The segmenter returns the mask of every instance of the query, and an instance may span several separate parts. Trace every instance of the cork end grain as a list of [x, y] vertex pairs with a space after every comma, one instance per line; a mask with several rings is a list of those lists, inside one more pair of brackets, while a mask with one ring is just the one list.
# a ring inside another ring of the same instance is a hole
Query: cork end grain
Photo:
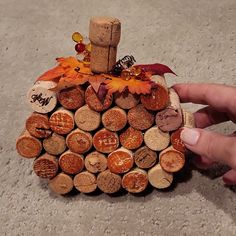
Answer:
[[169, 103], [169, 94], [166, 82], [164, 77], [163, 76], [155, 75], [151, 77], [151, 80], [156, 83], [155, 84], [151, 91], [151, 93], [147, 95], [141, 95], [141, 102], [145, 108], [149, 110], [156, 111], [161, 110], [167, 107]]
[[64, 173], [59, 173], [59, 174], [49, 181], [48, 185], [51, 190], [56, 193], [63, 195], [69, 193], [73, 188], [73, 179], [68, 175]]
[[76, 125], [82, 130], [87, 131], [91, 131], [96, 130], [99, 126], [101, 122], [101, 114], [91, 109], [90, 109], [88, 105], [85, 105], [77, 110], [74, 117]]
[[131, 127], [129, 127], [129, 128], [122, 132], [120, 136], [120, 142], [122, 146], [130, 150], [136, 149], [138, 148], [142, 145], [143, 141], [143, 136], [142, 132]]
[[138, 193], [143, 192], [146, 188], [148, 184], [148, 176], [146, 172], [147, 171], [142, 170], [137, 168], [138, 169], [136, 169], [125, 174], [122, 179], [122, 187], [128, 191], [129, 192], [134, 193]]
[[163, 170], [160, 164], [157, 164], [148, 171], [148, 177], [150, 184], [154, 187], [158, 189], [164, 189], [170, 187], [173, 181], [173, 175], [174, 174], [166, 172], [164, 169]]
[[85, 171], [80, 173], [75, 176], [73, 182], [74, 180], [74, 185], [77, 190], [83, 193], [91, 193], [95, 191], [97, 187], [97, 180], [95, 175], [91, 173], [87, 172], [89, 171]]
[[65, 109], [60, 108], [52, 114], [49, 119], [50, 127], [55, 133], [64, 135], [70, 133], [72, 129], [73, 131], [74, 125], [74, 117], [73, 113]]
[[58, 94], [58, 100], [61, 105], [65, 108], [70, 110], [74, 110], [79, 108], [83, 106], [85, 102], [84, 93], [85, 93], [83, 89], [79, 86], [74, 87], [68, 88], [61, 90]]
[[60, 156], [59, 161], [59, 165], [63, 172], [67, 173], [68, 174], [76, 174], [82, 171], [84, 167], [84, 160], [82, 155], [76, 153], [70, 152], [72, 151], [67, 151]]
[[160, 164], [161, 166], [165, 171], [173, 173], [173, 172], [177, 172], [183, 168], [185, 163], [185, 158], [184, 154], [176, 150], [172, 147], [170, 147], [165, 150], [164, 150], [159, 154]]
[[55, 133], [54, 133], [49, 137], [44, 139], [43, 142], [43, 146], [46, 152], [52, 155], [59, 155], [63, 153], [66, 149], [66, 142], [64, 137]]
[[172, 108], [167, 108], [157, 113], [155, 121], [160, 130], [161, 130], [164, 132], [168, 132], [173, 131], [177, 129], [181, 126], [183, 122], [181, 110], [176, 110]]
[[168, 146], [170, 142], [170, 137], [169, 133], [161, 131], [157, 126], [154, 126], [146, 131], [144, 135], [144, 141], [147, 147], [154, 151], [160, 151], [168, 147]]
[[98, 173], [103, 171], [106, 170], [107, 166], [107, 159], [105, 155], [96, 151], [93, 152], [88, 154], [85, 159], [85, 166], [88, 171], [92, 173]]
[[118, 131], [122, 129], [126, 126], [127, 120], [127, 116], [125, 111], [120, 108], [116, 107], [113, 107], [105, 112], [102, 116], [102, 122], [105, 128], [106, 128], [111, 131]]
[[55, 156], [45, 153], [34, 161], [33, 165], [33, 169], [36, 175], [42, 178], [48, 178], [48, 179], [52, 178], [57, 175], [58, 169], [58, 162]]
[[115, 193], [119, 191], [121, 187], [121, 177], [117, 174], [113, 173], [108, 170], [107, 170], [98, 174], [97, 179], [97, 185], [99, 189], [105, 193], [106, 193], [110, 194]]
[[26, 130], [33, 136], [37, 138], [45, 138], [49, 136], [50, 136], [51, 132], [50, 128], [49, 119], [47, 115], [45, 114], [41, 114], [34, 112], [26, 121]]
[[17, 140], [16, 145], [16, 149], [19, 154], [23, 157], [28, 158], [34, 158], [39, 156], [42, 150], [42, 145], [41, 141], [34, 137], [30, 135], [28, 131], [25, 131]]
[[147, 169], [152, 167], [157, 161], [158, 160], [157, 153], [146, 146], [139, 148], [136, 152], [135, 150], [134, 156], [135, 164], [140, 168]]
[[120, 174], [128, 172], [132, 168], [134, 164], [133, 153], [127, 149], [123, 148], [121, 148], [109, 154], [107, 161], [107, 165], [109, 170], [114, 173]]
[[114, 100], [117, 106], [118, 106], [123, 109], [130, 109], [138, 105], [138, 104], [140, 100], [140, 99], [139, 95], [135, 94], [132, 94], [127, 91], [125, 91], [121, 93], [115, 93], [114, 96]]
[[36, 112], [45, 114], [52, 111], [56, 106], [57, 104], [57, 100], [56, 93], [50, 90], [51, 88], [56, 87], [57, 84], [55, 82], [51, 81], [37, 81], [33, 86], [28, 92], [27, 95], [27, 99], [28, 103], [32, 109]]
[[140, 104], [135, 107], [129, 110], [128, 113], [128, 123], [134, 128], [140, 130], [144, 130], [149, 128], [153, 125], [154, 121], [154, 117], [153, 113], [147, 110], [143, 107], [144, 106]]
[[88, 152], [91, 149], [92, 145], [92, 135], [88, 132], [83, 131], [79, 129], [75, 129], [75, 130], [71, 132], [71, 133], [67, 135], [66, 139], [66, 143], [69, 149], [73, 152], [81, 154]]
[[104, 129], [102, 129], [95, 133], [95, 134], [93, 137], [93, 144], [95, 148], [98, 152], [105, 153], [110, 153], [117, 149], [119, 145], [119, 138], [117, 134], [117, 133], [109, 131], [110, 130]]
[[187, 152], [186, 151], [186, 147], [184, 143], [180, 137], [181, 133], [183, 129], [184, 128], [181, 128], [175, 131], [171, 134], [171, 144], [173, 147], [175, 149], [183, 153]]

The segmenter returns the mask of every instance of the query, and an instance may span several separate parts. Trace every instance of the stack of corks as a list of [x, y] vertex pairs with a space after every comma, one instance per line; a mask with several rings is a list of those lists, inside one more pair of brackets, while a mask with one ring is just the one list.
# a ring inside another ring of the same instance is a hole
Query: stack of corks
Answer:
[[[91, 193], [99, 189], [103, 192], [109, 194], [116, 193], [122, 188], [132, 193], [144, 192], [148, 185], [158, 189], [163, 189], [171, 186], [175, 173], [181, 170], [185, 164], [185, 154], [186, 150], [180, 138], [180, 134], [183, 127], [194, 127], [194, 119], [192, 113], [183, 110], [180, 105], [180, 101], [176, 92], [167, 86], [164, 76], [153, 75], [151, 79], [156, 83], [150, 94], [146, 95], [131, 94], [127, 89], [121, 93], [107, 94], [101, 101], [91, 85], [76, 86], [64, 89], [56, 93], [49, 89], [56, 86], [54, 82], [43, 81], [35, 83], [28, 93], [28, 101], [34, 111], [26, 121], [25, 129], [18, 139], [16, 146], [18, 153], [25, 158], [34, 159], [33, 168], [35, 174], [41, 178], [48, 179], [48, 184], [51, 190], [59, 194], [67, 194], [74, 188], [83, 193]], [[90, 39], [92, 44], [91, 61], [91, 71], [98, 73], [109, 72], [116, 62], [116, 51], [120, 36], [120, 22], [115, 18], [91, 18], [90, 27]]]

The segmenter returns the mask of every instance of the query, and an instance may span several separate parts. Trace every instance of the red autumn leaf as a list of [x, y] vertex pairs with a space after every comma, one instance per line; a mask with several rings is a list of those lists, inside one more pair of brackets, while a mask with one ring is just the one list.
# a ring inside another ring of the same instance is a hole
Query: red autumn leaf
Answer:
[[37, 79], [37, 81], [48, 81], [52, 80], [56, 82], [58, 82], [60, 78], [64, 73], [65, 72], [63, 68], [59, 66], [57, 66], [53, 68], [46, 72]]
[[163, 64], [156, 63], [154, 64], [147, 64], [139, 65], [135, 65], [135, 67], [139, 67], [145, 72], [150, 72], [154, 75], [164, 75], [166, 73], [171, 73], [175, 75], [176, 75], [169, 67]]

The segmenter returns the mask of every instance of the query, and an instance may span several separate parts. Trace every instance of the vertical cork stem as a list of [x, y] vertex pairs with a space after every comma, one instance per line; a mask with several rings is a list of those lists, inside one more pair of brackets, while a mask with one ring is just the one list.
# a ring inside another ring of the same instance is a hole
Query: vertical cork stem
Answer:
[[91, 61], [90, 66], [92, 71], [96, 73], [105, 73], [111, 70], [113, 66], [114, 66], [116, 62], [117, 46], [120, 40], [121, 29], [121, 25], [119, 20], [115, 18], [107, 17], [94, 17], [90, 19], [89, 33], [89, 37], [92, 46], [91, 51]]

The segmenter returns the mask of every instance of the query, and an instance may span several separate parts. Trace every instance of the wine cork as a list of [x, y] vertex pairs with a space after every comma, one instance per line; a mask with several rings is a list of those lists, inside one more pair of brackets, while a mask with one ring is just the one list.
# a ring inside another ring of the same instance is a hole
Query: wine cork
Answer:
[[114, 100], [117, 106], [118, 106], [123, 109], [130, 109], [134, 107], [139, 104], [140, 99], [139, 95], [129, 93], [126, 89], [124, 92], [120, 93], [118, 92], [114, 94]]
[[49, 121], [51, 129], [56, 133], [61, 134], [68, 134], [74, 127], [74, 117], [73, 113], [65, 109], [61, 108], [60, 108], [51, 115]]
[[170, 147], [162, 151], [159, 155], [160, 164], [163, 169], [168, 172], [176, 172], [180, 170], [184, 167], [185, 162], [185, 158], [184, 154], [178, 151], [171, 146]]
[[79, 86], [74, 87], [68, 88], [62, 90], [58, 92], [58, 100], [63, 107], [70, 110], [74, 110], [79, 108], [83, 106], [85, 102], [84, 94], [84, 90]]
[[94, 137], [93, 138], [93, 144], [96, 150], [103, 153], [109, 153], [117, 149], [119, 145], [119, 139], [118, 135], [114, 132], [112, 132], [106, 129], [102, 129], [95, 133]]
[[171, 173], [169, 173], [162, 169], [163, 168], [159, 165], [161, 164], [157, 164], [148, 171], [148, 177], [150, 184], [154, 187], [158, 189], [162, 189], [167, 188], [172, 184], [173, 180], [173, 174]]
[[163, 109], [167, 107], [169, 103], [169, 95], [167, 86], [164, 77], [157, 75], [155, 75], [151, 77], [151, 80], [156, 83], [155, 84], [151, 91], [151, 93], [146, 95], [141, 95], [141, 102], [146, 109], [150, 110], [155, 111]]
[[139, 148], [134, 154], [134, 160], [136, 165], [140, 168], [147, 169], [152, 167], [157, 161], [157, 153], [153, 151], [146, 146]]
[[176, 110], [172, 108], [167, 108], [157, 113], [155, 121], [160, 130], [161, 130], [164, 132], [168, 132], [173, 131], [177, 129], [181, 126], [183, 121], [182, 118], [181, 110]]
[[105, 155], [96, 151], [95, 151], [88, 154], [85, 159], [85, 166], [88, 171], [92, 173], [98, 173], [103, 171], [106, 170], [107, 166], [107, 159]]
[[58, 161], [55, 156], [45, 153], [34, 161], [33, 165], [33, 169], [36, 175], [42, 178], [48, 178], [48, 179], [52, 178], [57, 175], [58, 169]]
[[41, 141], [34, 137], [30, 135], [28, 131], [25, 130], [18, 138], [16, 143], [16, 147], [17, 151], [22, 157], [29, 158], [34, 158], [39, 156], [42, 150], [42, 146]]
[[149, 128], [153, 125], [154, 121], [154, 116], [151, 112], [146, 110], [143, 106], [143, 105], [140, 104], [135, 107], [129, 110], [127, 118], [128, 118], [128, 123], [134, 128], [140, 130], [144, 130]]
[[60, 173], [52, 179], [50, 180], [48, 185], [51, 190], [56, 193], [59, 194], [63, 195], [69, 193], [73, 188], [73, 179], [68, 175], [64, 173]]
[[124, 128], [127, 122], [127, 116], [125, 111], [120, 108], [116, 107], [113, 107], [105, 112], [102, 116], [102, 122], [105, 128], [106, 128], [111, 131], [118, 131]]
[[195, 121], [193, 113], [190, 112], [185, 110], [182, 110], [183, 118], [183, 123], [184, 127], [191, 128], [195, 128]]
[[151, 150], [156, 151], [160, 151], [164, 149], [169, 146], [170, 141], [170, 137], [169, 133], [164, 132], [160, 130], [157, 126], [154, 126], [146, 131], [144, 135], [144, 141], [147, 147], [148, 146]]
[[113, 95], [107, 93], [103, 101], [100, 100], [97, 95], [95, 91], [92, 87], [91, 85], [86, 89], [85, 94], [85, 100], [89, 107], [93, 110], [99, 112], [103, 111], [109, 108], [112, 104], [113, 99]]
[[77, 190], [83, 193], [90, 193], [95, 191], [97, 187], [97, 183], [96, 176], [94, 174], [90, 173], [87, 171], [83, 171], [75, 176], [73, 182], [74, 180], [74, 185]]
[[173, 131], [177, 129], [181, 126], [183, 121], [182, 116], [182, 110], [180, 104], [180, 100], [178, 95], [171, 87], [169, 90], [169, 94], [170, 102], [167, 108], [162, 111], [158, 112], [156, 115], [156, 123], [159, 128], [160, 129], [164, 132], [168, 132]]
[[73, 152], [81, 154], [85, 153], [91, 149], [92, 145], [92, 136], [89, 132], [85, 132], [79, 129], [75, 129], [75, 130], [71, 132], [71, 133], [67, 135], [66, 139], [66, 143], [69, 149]]
[[100, 113], [93, 110], [88, 107], [88, 105], [85, 105], [77, 110], [74, 117], [76, 125], [82, 130], [87, 131], [92, 131], [98, 128], [101, 122], [101, 117]]
[[183, 128], [181, 128], [175, 131], [171, 134], [171, 144], [173, 147], [175, 149], [183, 153], [187, 152], [186, 151], [186, 147], [184, 143], [180, 137], [181, 131], [182, 133]]
[[121, 25], [119, 20], [115, 18], [107, 17], [94, 17], [90, 19], [89, 34], [89, 38], [91, 42], [92, 47], [91, 52], [91, 58], [90, 67], [93, 72], [100, 73], [104, 73], [108, 72], [112, 69], [116, 62], [117, 46], [120, 40], [121, 29]]
[[180, 99], [178, 95], [173, 88], [170, 88], [169, 91], [169, 100], [170, 102], [168, 107], [171, 108], [173, 108], [175, 110], [180, 110], [181, 108]]
[[52, 155], [59, 155], [63, 153], [65, 151], [66, 147], [66, 142], [64, 137], [55, 133], [54, 132], [51, 136], [43, 140], [43, 146], [46, 152]]
[[51, 133], [49, 122], [49, 119], [47, 115], [34, 112], [26, 121], [26, 130], [33, 136], [37, 138], [44, 138], [48, 137]]
[[110, 170], [106, 170], [98, 174], [97, 179], [97, 185], [99, 189], [105, 193], [106, 193], [110, 194], [115, 193], [119, 191], [121, 187], [121, 177], [118, 175], [109, 171]]
[[45, 113], [43, 114], [50, 112], [55, 108], [57, 104], [57, 100], [56, 93], [50, 90], [51, 89], [55, 87], [56, 87], [57, 84], [55, 82], [51, 81], [38, 81], [38, 82], [34, 84], [32, 88], [28, 91], [27, 95], [27, 99], [28, 103], [32, 109], [36, 112], [41, 113]]
[[131, 150], [139, 148], [142, 144], [143, 142], [143, 135], [141, 131], [133, 128], [131, 127], [129, 127], [129, 128], [122, 132], [120, 136], [120, 142], [122, 146], [126, 148]]
[[75, 153], [72, 152], [68, 150], [60, 156], [59, 161], [59, 165], [63, 172], [67, 173], [68, 174], [76, 174], [82, 171], [84, 167], [84, 160], [82, 155]]
[[142, 170], [138, 168], [135, 169], [125, 174], [122, 179], [122, 187], [128, 191], [128, 192], [135, 193], [139, 193], [145, 190], [148, 184], [148, 176], [146, 172], [147, 171]]
[[113, 152], [108, 155], [107, 164], [108, 167], [111, 172], [119, 174], [128, 172], [133, 166], [134, 163], [133, 154], [132, 152], [124, 148], [120, 148]]

